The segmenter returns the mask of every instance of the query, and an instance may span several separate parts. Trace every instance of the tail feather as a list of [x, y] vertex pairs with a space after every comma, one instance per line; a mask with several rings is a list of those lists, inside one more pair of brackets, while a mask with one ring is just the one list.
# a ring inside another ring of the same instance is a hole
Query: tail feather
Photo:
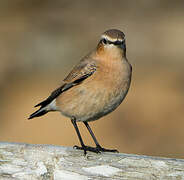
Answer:
[[47, 99], [35, 105], [34, 107], [38, 107], [39, 106], [44, 107], [50, 103], [50, 101], [49, 103]]
[[48, 111], [45, 109], [40, 108], [40, 109], [36, 111], [32, 114], [30, 115], [28, 119], [30, 119], [41, 116], [47, 113]]
[[58, 107], [56, 105], [56, 101], [55, 99], [51, 101], [49, 100], [48, 102], [48, 98], [44, 101], [43, 101], [35, 106], [35, 107], [40, 106], [42, 107], [38, 108], [40, 109], [34, 112], [34, 113], [30, 115], [28, 119], [30, 119], [41, 116], [49, 112], [50, 111], [57, 111], [58, 109]]

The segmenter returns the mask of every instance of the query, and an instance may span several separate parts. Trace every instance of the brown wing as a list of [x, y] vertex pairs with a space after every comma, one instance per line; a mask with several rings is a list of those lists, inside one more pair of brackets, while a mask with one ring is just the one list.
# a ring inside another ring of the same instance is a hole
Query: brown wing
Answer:
[[64, 82], [71, 82], [76, 80], [79, 79], [84, 76], [93, 74], [96, 70], [96, 63], [93, 59], [89, 59], [86, 57], [85, 59], [81, 60], [79, 64], [76, 65], [64, 80]]
[[79, 84], [94, 73], [96, 70], [96, 62], [92, 59], [84, 58], [86, 59], [81, 60], [79, 64], [74, 67], [73, 69], [64, 80], [62, 86], [61, 86], [57, 89], [51, 93], [51, 94], [47, 99], [40, 103], [35, 106], [35, 107], [40, 106], [42, 108], [49, 104], [63, 92], [73, 87], [74, 86]]

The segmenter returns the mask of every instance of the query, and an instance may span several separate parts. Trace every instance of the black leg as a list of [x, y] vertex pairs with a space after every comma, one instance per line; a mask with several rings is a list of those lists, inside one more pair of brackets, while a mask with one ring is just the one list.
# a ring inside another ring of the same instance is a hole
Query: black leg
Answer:
[[84, 123], [88, 130], [94, 141], [96, 145], [96, 146], [100, 146], [92, 130], [87, 122], [84, 122]]
[[87, 146], [85, 146], [80, 133], [77, 125], [76, 120], [75, 118], [72, 118], [71, 121], [77, 133], [77, 135], [79, 139], [81, 146], [82, 147], [76, 146], [74, 146], [74, 148], [82, 150], [84, 150], [84, 155], [86, 155], [86, 152], [89, 151], [97, 153], [99, 153], [99, 150], [96, 148], [91, 147]]
[[97, 152], [119, 152], [117, 150], [113, 149], [106, 149], [101, 147], [96, 138], [88, 123], [86, 122], [84, 122], [84, 123], [88, 130], [94, 141], [96, 145], [96, 148]]
[[[76, 120], [75, 118], [72, 118], [71, 121], [77, 133], [77, 135], [79, 139], [81, 145], [83, 149], [86, 149], [84, 148], [85, 146], [82, 139], [82, 138], [77, 125]], [[85, 156], [86, 154], [86, 150], [84, 150], [84, 152]], [[73, 146], [76, 147], [77, 149], [77, 146]]]

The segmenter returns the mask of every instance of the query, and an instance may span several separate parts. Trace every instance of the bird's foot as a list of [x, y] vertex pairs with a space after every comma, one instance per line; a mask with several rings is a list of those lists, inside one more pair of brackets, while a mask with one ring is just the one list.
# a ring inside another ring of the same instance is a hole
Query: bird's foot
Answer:
[[75, 145], [73, 148], [76, 149], [80, 150], [84, 150], [84, 155], [86, 155], [88, 150], [89, 151], [96, 153], [107, 152], [113, 152], [117, 153], [119, 152], [115, 149], [107, 149], [103, 148], [100, 146], [94, 147], [86, 146], [80, 147]]
[[119, 153], [118, 150], [114, 149], [107, 149], [100, 147], [102, 146], [97, 146], [96, 148], [101, 152], [110, 152]]
[[88, 146], [81, 146], [83, 147], [77, 146], [76, 145], [72, 148], [80, 150], [84, 150], [84, 155], [86, 155], [88, 150], [89, 151], [96, 153], [100, 153], [100, 151], [96, 148]]

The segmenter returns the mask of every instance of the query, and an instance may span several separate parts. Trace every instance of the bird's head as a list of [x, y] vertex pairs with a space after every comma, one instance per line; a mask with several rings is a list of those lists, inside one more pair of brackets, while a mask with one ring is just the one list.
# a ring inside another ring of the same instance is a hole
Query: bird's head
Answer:
[[101, 35], [101, 38], [98, 44], [97, 49], [97, 50], [100, 54], [101, 52], [106, 53], [111, 53], [115, 55], [116, 54], [121, 54], [122, 56], [126, 56], [126, 49], [125, 36], [123, 32], [119, 30], [115, 29], [111, 29], [106, 31]]

